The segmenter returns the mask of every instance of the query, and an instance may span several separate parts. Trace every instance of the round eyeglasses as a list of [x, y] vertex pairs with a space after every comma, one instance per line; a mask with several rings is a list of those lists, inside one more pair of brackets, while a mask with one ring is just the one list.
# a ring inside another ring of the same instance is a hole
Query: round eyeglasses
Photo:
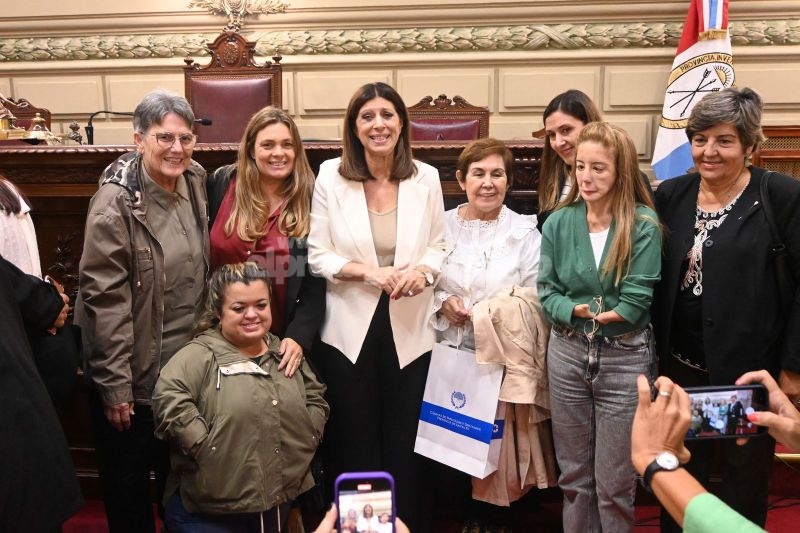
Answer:
[[170, 148], [175, 144], [176, 137], [183, 148], [191, 148], [196, 144], [197, 136], [191, 133], [185, 133], [177, 136], [173, 133], [169, 132], [164, 132], [160, 133], [155, 133], [151, 135], [156, 137], [157, 143], [164, 148]]

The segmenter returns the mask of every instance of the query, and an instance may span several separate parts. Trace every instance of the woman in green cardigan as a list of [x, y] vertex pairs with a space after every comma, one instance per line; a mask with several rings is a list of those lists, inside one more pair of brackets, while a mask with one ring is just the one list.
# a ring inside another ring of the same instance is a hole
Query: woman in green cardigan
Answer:
[[634, 523], [635, 472], [630, 462], [630, 428], [637, 401], [636, 377], [643, 373], [652, 375], [655, 360], [649, 311], [654, 286], [660, 275], [661, 231], [648, 189], [641, 178], [634, 143], [625, 131], [602, 121], [587, 124], [578, 136], [576, 161], [572, 172], [570, 193], [544, 224], [538, 287], [543, 309], [553, 325], [548, 350], [548, 364], [554, 444], [561, 475], [558, 482], [564, 493], [563, 520], [564, 532], [633, 532]]

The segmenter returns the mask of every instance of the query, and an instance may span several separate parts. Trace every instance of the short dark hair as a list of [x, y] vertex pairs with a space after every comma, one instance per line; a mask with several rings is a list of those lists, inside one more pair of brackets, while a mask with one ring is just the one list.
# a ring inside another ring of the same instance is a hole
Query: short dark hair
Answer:
[[458, 159], [456, 169], [460, 174], [461, 179], [458, 181], [464, 181], [467, 175], [470, 165], [480, 161], [491, 155], [500, 155], [502, 158], [509, 188], [513, 187], [514, 177], [514, 171], [513, 167], [514, 163], [513, 153], [502, 141], [492, 138], [483, 138], [471, 142], [463, 149]]
[[758, 144], [764, 141], [761, 125], [763, 103], [759, 95], [753, 90], [747, 87], [739, 88], [730, 87], [717, 92], [709, 93], [698, 102], [691, 111], [685, 130], [690, 143], [695, 134], [720, 124], [730, 124], [736, 129], [740, 140], [745, 148], [750, 147], [756, 148]]
[[416, 174], [410, 143], [410, 131], [408, 114], [405, 104], [397, 91], [388, 84], [381, 82], [372, 82], [364, 85], [355, 92], [348, 105], [344, 121], [344, 130], [342, 140], [342, 160], [338, 172], [347, 179], [358, 181], [366, 181], [372, 177], [367, 166], [363, 145], [359, 139], [356, 130], [356, 123], [359, 111], [369, 101], [378, 97], [386, 99], [393, 104], [402, 124], [399, 138], [395, 147], [391, 179], [400, 180], [410, 178]]

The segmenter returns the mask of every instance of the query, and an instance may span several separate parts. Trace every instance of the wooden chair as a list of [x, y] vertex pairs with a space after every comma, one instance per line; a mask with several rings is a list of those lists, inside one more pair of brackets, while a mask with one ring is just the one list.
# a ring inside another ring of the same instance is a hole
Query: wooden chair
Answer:
[[487, 137], [489, 132], [489, 126], [490, 112], [488, 108], [473, 106], [460, 96], [454, 96], [452, 100], [445, 95], [440, 95], [435, 99], [431, 96], [427, 96], [415, 105], [408, 107], [412, 141], [440, 141], [471, 140]]
[[768, 126], [762, 128], [767, 139], [753, 155], [753, 164], [764, 168], [800, 179], [800, 126]]
[[270, 105], [277, 107], [282, 107], [282, 68], [280, 55], [273, 57], [273, 62], [268, 61], [263, 65], [257, 65], [254, 60], [256, 42], [248, 41], [234, 30], [225, 29], [208, 48], [211, 54], [211, 62], [202, 68], [190, 58], [184, 59], [185, 95], [198, 119], [210, 119], [212, 124], [197, 126], [198, 141], [206, 143], [238, 143], [251, 116], [263, 107]]
[[45, 121], [45, 125], [49, 131], [51, 128], [51, 113], [48, 109], [36, 107], [27, 100], [23, 98], [15, 100], [11, 98], [6, 98], [0, 95], [0, 103], [8, 109], [15, 117], [14, 126], [18, 128], [28, 129], [32, 120], [38, 112]]

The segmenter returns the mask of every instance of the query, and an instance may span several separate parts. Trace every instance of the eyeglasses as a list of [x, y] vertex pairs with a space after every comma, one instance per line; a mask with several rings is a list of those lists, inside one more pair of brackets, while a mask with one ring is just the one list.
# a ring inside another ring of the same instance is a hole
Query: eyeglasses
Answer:
[[197, 138], [196, 134], [185, 133], [178, 136], [170, 132], [164, 132], [160, 133], [155, 133], [151, 135], [156, 137], [157, 143], [164, 148], [171, 148], [177, 138], [183, 148], [190, 148], [195, 145]]
[[600, 323], [595, 319], [603, 310], [603, 296], [594, 296], [589, 305], [589, 310], [592, 316], [592, 318], [584, 322], [584, 335], [586, 336], [587, 340], [591, 342], [600, 327]]

